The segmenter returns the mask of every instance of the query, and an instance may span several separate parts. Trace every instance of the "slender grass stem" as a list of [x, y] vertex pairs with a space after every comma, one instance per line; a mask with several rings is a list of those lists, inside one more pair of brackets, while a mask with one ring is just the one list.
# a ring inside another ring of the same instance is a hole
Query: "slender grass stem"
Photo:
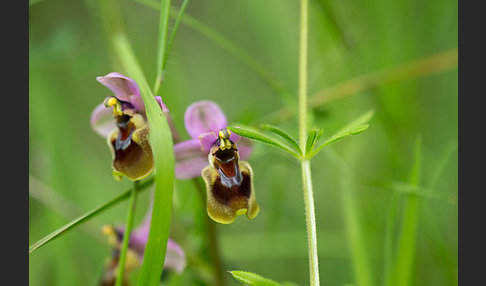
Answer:
[[357, 208], [357, 203], [355, 197], [354, 191], [349, 172], [343, 165], [341, 171], [342, 187], [341, 192], [343, 208], [342, 206], [346, 230], [352, 257], [353, 269], [355, 274], [356, 284], [362, 286], [370, 286], [374, 285], [372, 281], [370, 266], [366, 248], [366, 246]]
[[329, 161], [333, 162], [336, 166], [340, 175], [341, 189], [340, 191], [342, 207], [346, 233], [352, 258], [353, 269], [357, 285], [364, 286], [374, 286], [371, 267], [369, 262], [365, 238], [361, 225], [359, 216], [358, 205], [355, 198], [354, 186], [352, 183], [352, 173], [348, 166], [334, 153], [332, 149], [327, 149], [325, 153], [328, 157]]
[[[375, 71], [353, 78], [320, 91], [313, 94], [309, 97], [309, 107], [315, 108], [330, 102], [346, 98], [392, 83], [421, 78], [429, 75], [448, 71], [458, 67], [458, 50], [456, 48], [445, 52], [442, 52], [406, 63]], [[276, 124], [291, 119], [293, 114], [292, 109], [288, 107], [284, 107], [261, 118], [251, 124], [255, 126], [264, 123]]]
[[[215, 279], [214, 284], [216, 286], [224, 286], [223, 268], [223, 264], [222, 263], [218, 245], [218, 237], [216, 231], [215, 222], [211, 220], [205, 211], [203, 215], [205, 217], [207, 240], [208, 240], [210, 256]], [[194, 178], [193, 182], [201, 199], [201, 202], [203, 206], [202, 210], [206, 210], [206, 194], [204, 189], [201, 185], [198, 178]]]
[[131, 231], [133, 226], [133, 222], [135, 211], [136, 194], [139, 187], [139, 181], [135, 181], [134, 186], [130, 194], [129, 206], [126, 223], [122, 244], [118, 266], [118, 270], [116, 280], [116, 286], [121, 286], [123, 282], [125, 266], [125, 262], [130, 238]]
[[157, 74], [154, 88], [152, 94], [157, 95], [163, 80], [164, 72], [164, 68], [163, 70], [165, 60], [166, 46], [166, 38], [168, 23], [170, 9], [170, 5], [171, 1], [169, 0], [162, 0], [160, 6], [160, 15], [161, 13], [159, 24], [159, 33], [157, 55]]
[[184, 0], [177, 15], [176, 19], [174, 23], [170, 37], [167, 43], [166, 52], [162, 65], [162, 76], [164, 76], [168, 57], [172, 48], [177, 30], [179, 26], [189, 0]]
[[[97, 215], [126, 199], [129, 197], [133, 189], [130, 189], [102, 204], [81, 216], [75, 219], [68, 223], [34, 243], [29, 246], [29, 254], [33, 252], [37, 249], [80, 225], [85, 222], [93, 218]], [[150, 178], [143, 182], [138, 189], [137, 192], [144, 190], [154, 182], [154, 178]]]
[[[183, 17], [180, 19], [183, 24], [197, 32], [225, 50], [257, 74], [265, 84], [271, 88], [278, 95], [282, 102], [291, 105], [295, 104], [295, 99], [293, 98], [292, 93], [281, 81], [276, 78], [267, 70], [265, 66], [254, 57], [235, 43], [205, 24], [185, 13]], [[135, 0], [138, 2], [156, 10], [160, 9], [157, 1], [151, 0]], [[176, 8], [172, 6], [170, 14], [171, 18], [178, 18], [180, 14]], [[181, 5], [181, 10], [184, 8]]]
[[[390, 276], [388, 285], [409, 286], [413, 277], [413, 270], [416, 246], [416, 239], [419, 221], [419, 211], [421, 203], [420, 197], [417, 194], [409, 193], [407, 198], [401, 231], [398, 244], [396, 260], [392, 274]], [[416, 141], [414, 156], [414, 160], [409, 179], [410, 185], [419, 186], [421, 177], [421, 144], [422, 140], [419, 136]]]
[[393, 265], [393, 245], [394, 237], [395, 221], [396, 221], [398, 205], [401, 193], [394, 191], [393, 192], [388, 212], [386, 223], [386, 227], [384, 247], [384, 262], [383, 281], [383, 285], [387, 285], [387, 281], [389, 281]]

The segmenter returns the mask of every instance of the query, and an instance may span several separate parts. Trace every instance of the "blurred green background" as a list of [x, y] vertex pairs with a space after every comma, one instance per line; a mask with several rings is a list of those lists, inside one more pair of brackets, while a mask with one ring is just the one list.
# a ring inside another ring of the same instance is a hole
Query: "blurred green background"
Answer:
[[[324, 128], [324, 138], [371, 108], [375, 110], [369, 129], [362, 134], [331, 145], [313, 159], [312, 170], [315, 198], [321, 285], [358, 285], [353, 259], [352, 243], [346, 217], [351, 212], [355, 212], [359, 220], [373, 285], [383, 285], [385, 266], [385, 240], [393, 195], [397, 193], [396, 221], [391, 231], [396, 248], [410, 187], [407, 183], [412, 172], [417, 138], [421, 141], [418, 225], [411, 285], [457, 285], [457, 192], [458, 78], [457, 63], [458, 29], [457, 1], [311, 0], [309, 4], [309, 96], [324, 91], [309, 115], [310, 126]], [[92, 131], [89, 121], [91, 110], [112, 92], [96, 81], [96, 77], [115, 71], [124, 73], [110, 47], [102, 25], [103, 15], [96, 0], [82, 1], [43, 0], [29, 2], [29, 161], [30, 185], [29, 214], [29, 244], [33, 243], [61, 226], [131, 187], [127, 178], [117, 183], [111, 175], [111, 156], [105, 140]], [[185, 108], [196, 100], [213, 100], [221, 106], [231, 123], [251, 124], [269, 119], [298, 138], [297, 117], [267, 117], [285, 107], [294, 113], [297, 109], [299, 32], [299, 1], [282, 0], [206, 1], [190, 0], [185, 15], [203, 24], [180, 23], [168, 62], [165, 80], [160, 93], [183, 140], [188, 139], [183, 120]], [[249, 160], [255, 172], [255, 189], [261, 212], [253, 221], [240, 216], [232, 225], [216, 225], [224, 269], [251, 271], [280, 282], [288, 281], [307, 286], [309, 277], [305, 217], [299, 163], [279, 150], [257, 144]], [[99, 228], [105, 223], [124, 224], [128, 205], [126, 200], [29, 255], [29, 279], [31, 285], [96, 285], [111, 251]], [[205, 211], [192, 181], [176, 180], [171, 235], [185, 250], [190, 259], [184, 274], [164, 276], [164, 283], [175, 285], [208, 285], [208, 258], [204, 219]], [[134, 1], [120, 1], [128, 36], [149, 82], [154, 83], [156, 72], [156, 52], [159, 15], [156, 0]], [[142, 220], [149, 201], [150, 190], [138, 196], [135, 225]], [[242, 285], [225, 272], [226, 285]], [[263, 73], [268, 74], [281, 89], [273, 87]], [[346, 87], [354, 90], [339, 93], [337, 86]], [[204, 32], [209, 30], [218, 34], [218, 40]], [[172, 5], [179, 8], [183, 1], [173, 0]], [[420, 59], [442, 55], [431, 62]]]

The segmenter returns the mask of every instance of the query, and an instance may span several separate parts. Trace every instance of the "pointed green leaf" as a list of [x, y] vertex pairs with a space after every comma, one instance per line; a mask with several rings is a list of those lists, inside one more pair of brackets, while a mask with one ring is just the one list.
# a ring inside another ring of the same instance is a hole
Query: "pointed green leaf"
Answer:
[[333, 135], [327, 139], [321, 144], [317, 147], [313, 153], [314, 155], [318, 152], [324, 147], [332, 143], [340, 140], [352, 135], [356, 135], [361, 133], [368, 129], [369, 125], [367, 123], [371, 118], [374, 112], [375, 111], [371, 110], [366, 113], [362, 115], [355, 120], [344, 127], [338, 131]]
[[305, 154], [311, 154], [312, 151], [315, 146], [317, 141], [322, 137], [323, 131], [322, 129], [311, 129], [313, 130], [309, 131], [306, 143], [305, 150]]
[[172, 209], [172, 201], [174, 178], [174, 157], [172, 137], [168, 123], [161, 109], [151, 91], [147, 81], [128, 41], [125, 35], [121, 33], [115, 33], [112, 37], [115, 49], [129, 77], [133, 78], [138, 84], [140, 88], [142, 98], [145, 104], [147, 117], [150, 128], [150, 144], [157, 147], [152, 149], [154, 158], [155, 171], [155, 188], [153, 209], [148, 240], [138, 281], [138, 285], [158, 285], [159, 283], [166, 252], [169, 232]]
[[300, 156], [289, 147], [282, 143], [277, 140], [267, 136], [259, 132], [248, 127], [239, 127], [229, 126], [228, 129], [236, 134], [259, 142], [264, 143], [271, 146], [279, 148], [289, 153], [295, 157], [298, 158]]
[[244, 271], [229, 271], [233, 276], [234, 278], [243, 283], [247, 285], [256, 286], [281, 286], [281, 284], [253, 273]]
[[301, 149], [299, 145], [295, 139], [289, 134], [284, 131], [278, 127], [273, 125], [268, 124], [264, 124], [263, 123], [262, 128], [270, 131], [280, 136], [292, 145], [297, 153], [302, 156], [303, 154]]
[[[58, 229], [52, 232], [41, 239], [34, 243], [29, 246], [29, 254], [32, 252], [63, 234], [64, 234], [73, 229], [111, 207], [126, 199], [130, 196], [132, 189], [129, 189], [112, 199], [102, 204], [90, 211], [66, 224]], [[139, 192], [147, 187], [153, 183], [154, 179], [150, 178], [141, 184], [137, 190]]]

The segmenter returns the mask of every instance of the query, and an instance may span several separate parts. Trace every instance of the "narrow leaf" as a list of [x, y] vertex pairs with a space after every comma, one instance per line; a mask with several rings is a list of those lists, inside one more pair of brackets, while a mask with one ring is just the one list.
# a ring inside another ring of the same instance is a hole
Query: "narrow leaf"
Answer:
[[279, 148], [289, 153], [297, 158], [300, 156], [289, 147], [282, 143], [274, 139], [254, 130], [247, 128], [229, 126], [228, 129], [238, 135], [257, 141], [264, 143], [271, 146]]
[[311, 154], [312, 151], [316, 144], [318, 140], [322, 137], [323, 131], [322, 129], [311, 129], [313, 130], [309, 131], [306, 143], [305, 149], [305, 153], [306, 155]]
[[163, 76], [165, 60], [166, 52], [166, 37], [167, 31], [170, 6], [170, 0], [162, 0], [161, 3], [159, 26], [159, 33], [157, 51], [157, 74], [155, 83], [154, 88], [154, 94], [157, 95], [163, 80]]
[[[414, 269], [414, 264], [416, 253], [416, 247], [417, 233], [419, 225], [419, 217], [420, 197], [412, 193], [408, 193], [401, 230], [396, 252], [396, 259], [388, 285], [393, 285], [404, 286], [411, 285]], [[421, 139], [419, 136], [416, 141], [413, 164], [409, 176], [409, 183], [416, 186], [420, 186], [421, 176]]]
[[369, 126], [369, 124], [366, 124], [371, 118], [374, 112], [375, 111], [371, 110], [366, 113], [362, 115], [355, 120], [344, 127], [338, 131], [333, 135], [327, 139], [321, 144], [317, 147], [313, 153], [314, 155], [318, 152], [324, 147], [332, 143], [343, 139], [349, 136], [359, 134], [365, 131]]
[[[42, 246], [53, 240], [61, 235], [66, 233], [99, 214], [109, 208], [117, 204], [126, 199], [130, 196], [132, 189], [129, 189], [112, 199], [102, 204], [90, 211], [66, 224], [60, 228], [52, 232], [41, 239], [34, 243], [29, 246], [29, 253], [31, 253]], [[137, 191], [138, 193], [153, 183], [154, 179], [151, 178], [140, 184], [140, 185]]]
[[261, 128], [266, 129], [280, 136], [292, 145], [297, 153], [302, 156], [303, 154], [301, 149], [298, 143], [297, 142], [292, 136], [276, 126], [268, 124], [263, 124]]
[[234, 278], [243, 283], [247, 285], [256, 286], [281, 286], [281, 284], [253, 273], [244, 271], [229, 271], [230, 274], [232, 274]]
[[[165, 71], [168, 55], [169, 56], [175, 37], [177, 30], [180, 24], [181, 20], [186, 8], [189, 1], [190, 0], [184, 0], [181, 6], [174, 23], [171, 34], [167, 42], [166, 52], [162, 66], [162, 73], [161, 75], [163, 80], [163, 76]], [[158, 92], [154, 92], [155, 95]]]
[[168, 123], [161, 109], [152, 93], [135, 56], [128, 40], [124, 34], [118, 33], [113, 36], [114, 46], [123, 66], [128, 73], [128, 75], [136, 81], [140, 87], [141, 95], [145, 105], [147, 117], [150, 128], [150, 145], [157, 148], [152, 148], [154, 159], [155, 171], [155, 183], [154, 204], [148, 240], [145, 250], [145, 254], [138, 281], [138, 285], [158, 285], [159, 283], [166, 252], [171, 218], [174, 177], [174, 157], [172, 137]]

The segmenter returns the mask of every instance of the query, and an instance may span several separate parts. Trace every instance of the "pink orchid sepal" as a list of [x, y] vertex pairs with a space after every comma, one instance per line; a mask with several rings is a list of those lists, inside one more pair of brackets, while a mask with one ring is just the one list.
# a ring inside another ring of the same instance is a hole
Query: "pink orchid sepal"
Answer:
[[[91, 124], [94, 130], [101, 136], [107, 138], [107, 142], [112, 154], [113, 159], [112, 166], [114, 179], [120, 180], [124, 176], [133, 181], [142, 179], [148, 176], [153, 170], [153, 156], [151, 147], [148, 140], [149, 132], [149, 128], [145, 108], [138, 85], [134, 80], [116, 72], [112, 72], [104, 76], [97, 77], [97, 81], [109, 88], [114, 94], [114, 96], [108, 96], [102, 103], [95, 107], [91, 115]], [[161, 96], [154, 96], [164, 114], [167, 114], [169, 110], [163, 102]]]
[[253, 184], [253, 171], [249, 163], [243, 160], [249, 157], [252, 150], [252, 146], [249, 140], [232, 133], [226, 128], [227, 124], [226, 116], [216, 103], [209, 101], [199, 101], [190, 105], [185, 112], [185, 127], [192, 139], [178, 143], [174, 146], [176, 162], [176, 177], [180, 179], [187, 179], [202, 176], [206, 184], [207, 196], [207, 212], [210, 218], [219, 223], [226, 224], [233, 223], [238, 215], [246, 214], [249, 219], [255, 218], [259, 212], [259, 206], [256, 200]]

